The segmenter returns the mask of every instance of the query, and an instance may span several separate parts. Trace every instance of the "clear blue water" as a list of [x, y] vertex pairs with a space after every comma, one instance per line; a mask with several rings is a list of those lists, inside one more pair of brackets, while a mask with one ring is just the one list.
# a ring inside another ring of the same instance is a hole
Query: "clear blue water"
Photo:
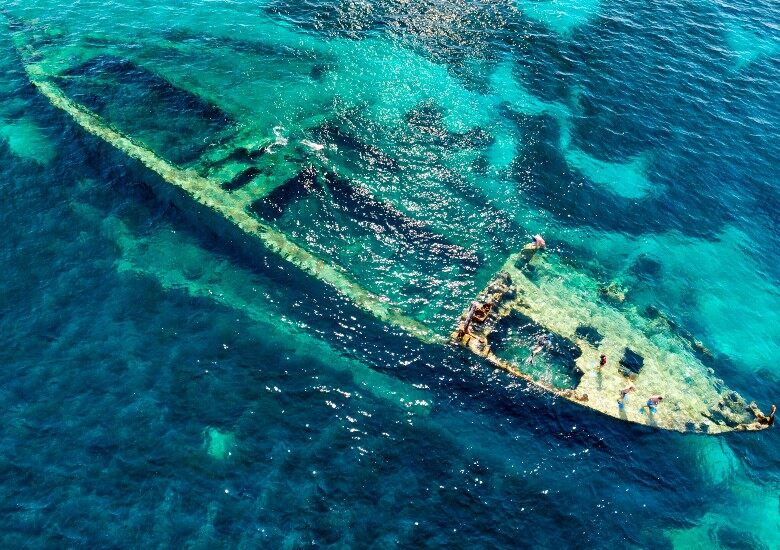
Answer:
[[[2, 547], [428, 547], [573, 547], [776, 548], [780, 546], [780, 436], [777, 431], [695, 438], [624, 424], [538, 393], [452, 349], [426, 346], [378, 322], [279, 259], [249, 251], [193, 208], [169, 203], [154, 175], [78, 127], [30, 86], [8, 29], [0, 33], [0, 223], [4, 229], [0, 302], [0, 495]], [[340, 171], [444, 236], [442, 243], [404, 225], [376, 243], [368, 229], [305, 201], [292, 201], [274, 223], [321, 253], [364, 268], [362, 282], [447, 331], [461, 308], [504, 259], [533, 232], [542, 231], [555, 254], [598, 280], [620, 283], [632, 305], [658, 307], [711, 349], [718, 377], [765, 408], [780, 396], [780, 228], [780, 6], [775, 2], [620, 2], [592, 0], [495, 2], [199, 2], [185, 3], [7, 1], [4, 13], [39, 30], [69, 64], [89, 49], [109, 58], [129, 57], [133, 65], [107, 64], [124, 91], [81, 90], [82, 100], [134, 130], [170, 158], [185, 165], [235, 122], [259, 135], [321, 142]], [[190, 89], [203, 100], [172, 92], [159, 81]], [[329, 124], [311, 126], [304, 122], [324, 115]]]

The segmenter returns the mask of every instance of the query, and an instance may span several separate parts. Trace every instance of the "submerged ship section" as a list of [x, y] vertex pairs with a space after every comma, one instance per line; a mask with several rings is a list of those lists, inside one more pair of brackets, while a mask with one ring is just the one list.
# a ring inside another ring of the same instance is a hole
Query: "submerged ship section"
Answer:
[[[547, 391], [619, 419], [682, 432], [717, 433], [735, 430], [757, 430], [768, 426], [768, 418], [716, 378], [696, 355], [705, 352], [699, 342], [684, 338], [661, 314], [650, 320], [627, 306], [606, 304], [605, 291], [571, 268], [530, 250], [513, 255], [462, 315], [451, 339], [494, 365]], [[658, 405], [648, 403], [648, 396], [663, 396]], [[600, 364], [600, 355], [608, 359], [605, 365]]]
[[[354, 176], [357, 168], [328, 158], [326, 146], [307, 137], [334, 135], [334, 124], [324, 116], [313, 116], [300, 122], [301, 131], [294, 139], [283, 135], [280, 128], [263, 128], [244, 115], [243, 107], [194, 85], [188, 86], [151, 69], [125, 49], [100, 42], [74, 50], [58, 46], [51, 33], [14, 19], [9, 24], [31, 83], [55, 106], [88, 132], [153, 171], [163, 182], [195, 204], [210, 211], [268, 250], [336, 291], [365, 312], [429, 344], [463, 346], [492, 365], [564, 399], [620, 419], [683, 432], [709, 433], [763, 429], [773, 421], [721, 383], [696, 355], [703, 351], [662, 317], [638, 314], [628, 304], [612, 303], [604, 297], [620, 298], [618, 290], [598, 287], [591, 278], [555, 259], [527, 249], [511, 256], [493, 273], [505, 252], [491, 252], [491, 242], [477, 238], [469, 242], [450, 228], [419, 220], [392, 197], [378, 195]], [[393, 159], [363, 143], [349, 143], [348, 135], [339, 135], [345, 144], [393, 170]], [[175, 41], [161, 39], [159, 49], [175, 53], [178, 47]], [[650, 395], [664, 396], [658, 407], [644, 404]], [[320, 64], [302, 61], [311, 76]], [[601, 353], [609, 359], [606, 365], [597, 365]], [[186, 109], [187, 124], [177, 115]], [[153, 104], [154, 116], [143, 111]]]

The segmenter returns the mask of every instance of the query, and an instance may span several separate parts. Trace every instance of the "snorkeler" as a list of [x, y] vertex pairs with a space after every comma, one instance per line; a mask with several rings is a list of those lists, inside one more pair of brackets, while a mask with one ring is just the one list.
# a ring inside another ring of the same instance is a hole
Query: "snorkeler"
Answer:
[[601, 354], [598, 366], [598, 368], [601, 368], [605, 366], [607, 362], [607, 359], [605, 354]]
[[531, 354], [526, 360], [526, 364], [533, 364], [535, 359], [536, 355], [542, 351], [547, 348], [552, 344], [551, 340], [550, 335], [546, 334], [541, 334], [536, 337], [536, 342]]

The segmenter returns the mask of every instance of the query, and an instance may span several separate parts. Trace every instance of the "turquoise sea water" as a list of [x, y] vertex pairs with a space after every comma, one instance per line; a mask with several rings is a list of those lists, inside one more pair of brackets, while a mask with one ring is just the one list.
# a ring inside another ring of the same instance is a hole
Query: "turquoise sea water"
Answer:
[[[609, 0], [377, 2], [206, 1], [175, 3], [46, 0], [5, 2], [0, 63], [0, 218], [7, 242], [2, 251], [0, 415], [1, 533], [4, 547], [472, 547], [572, 547], [777, 548], [780, 544], [780, 437], [777, 430], [720, 437], [685, 436], [628, 425], [539, 393], [456, 350], [422, 344], [364, 313], [334, 292], [275, 257], [244, 246], [214, 220], [160, 192], [158, 176], [85, 132], [29, 85], [14, 39], [30, 35], [45, 49], [44, 62], [68, 70], [60, 83], [69, 93], [174, 162], [187, 166], [236, 131], [276, 148], [280, 173], [296, 173], [313, 161], [335, 165], [342, 178], [307, 196], [277, 193], [255, 208], [263, 217], [321, 256], [351, 267], [365, 287], [387, 296], [446, 335], [461, 310], [508, 256], [536, 232], [542, 232], [555, 256], [601, 283], [617, 283], [638, 311], [655, 306], [712, 350], [717, 376], [765, 409], [780, 396], [780, 228], [780, 8], [776, 2], [613, 2]], [[362, 200], [352, 183], [382, 200]]]

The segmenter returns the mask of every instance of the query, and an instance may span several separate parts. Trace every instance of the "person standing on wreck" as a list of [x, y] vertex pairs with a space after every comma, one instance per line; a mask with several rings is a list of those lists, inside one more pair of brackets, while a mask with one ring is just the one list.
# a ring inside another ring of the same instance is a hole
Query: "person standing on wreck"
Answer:
[[620, 392], [620, 397], [617, 401], [618, 407], [621, 410], [623, 410], [626, 402], [628, 401], [628, 394], [633, 391], [635, 387], [633, 383], [629, 382], [627, 386], [623, 388]]
[[[650, 413], [655, 413], [657, 409], [656, 408], [664, 398], [660, 395], [651, 395], [647, 401], [646, 406]], [[644, 407], [643, 407], [640, 412], [644, 412]]]
[[533, 236], [533, 241], [527, 244], [523, 247], [521, 252], [523, 257], [526, 262], [530, 260], [537, 251], [546, 248], [546, 244], [544, 240], [541, 235], [537, 234]]
[[546, 246], [545, 240], [544, 240], [540, 234], [537, 234], [533, 236], [533, 242], [526, 246], [533, 246], [535, 250], [539, 250], [545, 248]]

